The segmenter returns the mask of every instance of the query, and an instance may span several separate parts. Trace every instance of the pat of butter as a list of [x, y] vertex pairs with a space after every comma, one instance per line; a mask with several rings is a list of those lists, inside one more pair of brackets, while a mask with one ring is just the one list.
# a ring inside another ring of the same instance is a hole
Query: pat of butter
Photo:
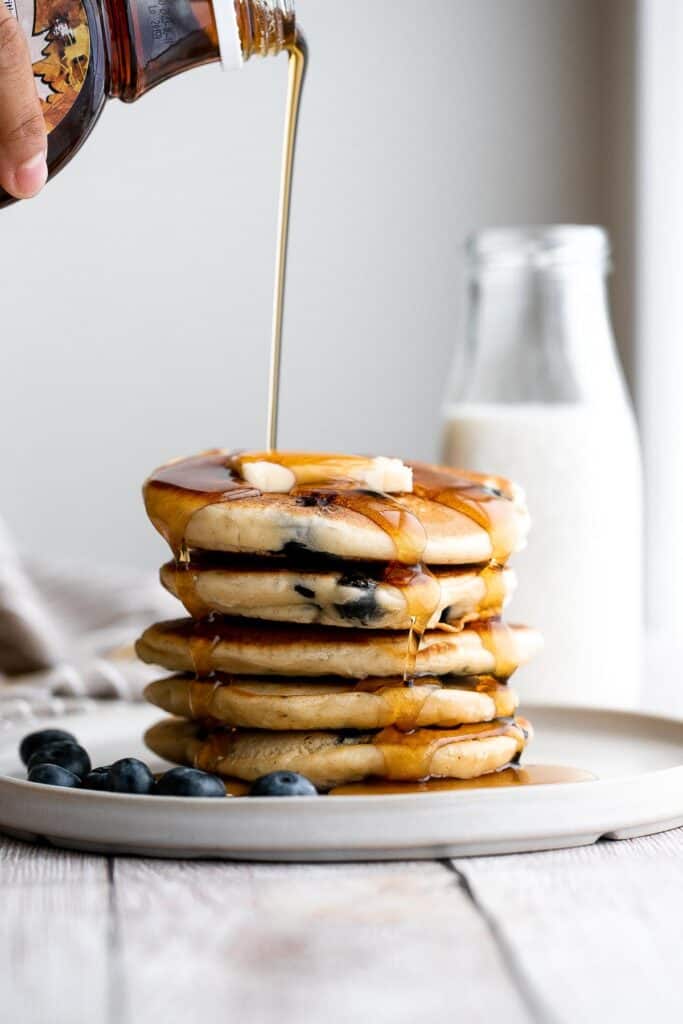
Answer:
[[251, 485], [266, 493], [288, 493], [296, 484], [296, 476], [290, 468], [266, 461], [257, 461], [244, 463], [240, 468], [241, 475]]
[[370, 489], [386, 493], [412, 493], [413, 487], [413, 474], [412, 469], [404, 464], [401, 460], [379, 456], [373, 459], [371, 465], [364, 476], [364, 481]]
[[366, 458], [353, 456], [329, 455], [314, 456], [307, 453], [300, 455], [274, 452], [270, 453], [246, 453], [236, 459], [240, 474], [248, 483], [265, 493], [287, 493], [298, 485], [334, 485], [336, 481], [351, 481], [367, 489], [389, 494], [413, 492], [412, 469], [398, 459], [384, 457]]

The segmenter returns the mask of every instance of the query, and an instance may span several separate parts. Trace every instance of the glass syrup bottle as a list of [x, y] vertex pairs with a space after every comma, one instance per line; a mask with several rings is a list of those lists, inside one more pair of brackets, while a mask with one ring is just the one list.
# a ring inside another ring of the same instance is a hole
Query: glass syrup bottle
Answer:
[[[292, 0], [1, 0], [19, 20], [29, 42], [35, 78], [48, 131], [48, 166], [50, 179], [73, 157], [93, 129], [106, 101], [114, 97], [130, 103], [173, 75], [219, 59], [225, 68], [238, 67], [252, 56], [274, 56], [295, 46], [297, 34]], [[0, 189], [0, 208], [15, 200]]]

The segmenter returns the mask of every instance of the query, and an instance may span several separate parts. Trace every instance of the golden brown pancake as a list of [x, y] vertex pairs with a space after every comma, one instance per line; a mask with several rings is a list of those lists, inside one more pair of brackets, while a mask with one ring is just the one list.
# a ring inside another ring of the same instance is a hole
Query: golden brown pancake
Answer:
[[[393, 580], [395, 570], [370, 563], [337, 563], [298, 567], [286, 559], [243, 558], [213, 563], [198, 562], [178, 566], [171, 561], [161, 568], [161, 581], [165, 588], [184, 602], [189, 614], [204, 615], [212, 611], [226, 615], [303, 624], [408, 630], [411, 616], [404, 592]], [[456, 626], [472, 620], [499, 614], [514, 590], [515, 578], [513, 570], [492, 566], [467, 569], [441, 567], [431, 570], [438, 581], [440, 596], [428, 626], [434, 626], [440, 621]]]
[[[402, 676], [406, 661], [407, 638], [403, 632], [257, 623], [252, 621], [218, 618], [198, 623], [188, 618], [150, 625], [136, 644], [137, 655], [146, 662], [160, 665], [175, 672], [194, 672], [201, 677], [216, 671], [245, 675], [313, 676], [330, 675], [356, 679]], [[460, 632], [444, 628], [429, 630], [424, 635], [416, 664], [416, 675], [494, 675], [506, 678], [541, 647], [540, 635], [531, 628], [491, 622], [471, 624]]]
[[501, 563], [525, 544], [529, 523], [523, 492], [505, 479], [413, 462], [414, 493], [389, 495], [371, 491], [339, 478], [297, 487], [289, 493], [263, 493], [239, 477], [237, 456], [227, 451], [215, 451], [164, 465], [151, 476], [143, 488], [149, 518], [178, 554], [181, 549], [256, 554], [316, 552], [350, 560], [459, 565], [483, 563], [493, 559]]
[[429, 678], [417, 680], [412, 686], [404, 686], [402, 679], [379, 679], [351, 682], [328, 679], [265, 679], [233, 676], [209, 680], [195, 680], [188, 676], [173, 676], [150, 683], [145, 690], [145, 699], [173, 715], [199, 720], [210, 719], [226, 725], [269, 730], [380, 729], [393, 725], [406, 729], [429, 726], [449, 727], [514, 715], [518, 702], [516, 693], [509, 687], [489, 677], [461, 680]]
[[455, 778], [473, 778], [501, 769], [518, 758], [525, 747], [530, 726], [524, 719], [461, 726], [457, 729], [420, 729], [406, 736], [391, 727], [378, 733], [366, 732], [351, 734], [315, 731], [287, 732], [216, 730], [207, 734], [200, 724], [182, 719], [166, 719], [148, 730], [144, 740], [153, 752], [169, 761], [198, 767], [205, 770], [250, 781], [275, 770], [288, 770], [302, 773], [322, 790], [372, 777], [415, 782], [428, 777]]

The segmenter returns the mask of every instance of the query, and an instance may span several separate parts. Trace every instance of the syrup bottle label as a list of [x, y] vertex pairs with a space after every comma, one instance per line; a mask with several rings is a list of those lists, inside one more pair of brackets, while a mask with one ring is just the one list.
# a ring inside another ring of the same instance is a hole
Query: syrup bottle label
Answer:
[[90, 61], [90, 34], [85, 7], [80, 0], [0, 0], [18, 20], [28, 40], [36, 83], [48, 131], [52, 131], [69, 113], [85, 83]]

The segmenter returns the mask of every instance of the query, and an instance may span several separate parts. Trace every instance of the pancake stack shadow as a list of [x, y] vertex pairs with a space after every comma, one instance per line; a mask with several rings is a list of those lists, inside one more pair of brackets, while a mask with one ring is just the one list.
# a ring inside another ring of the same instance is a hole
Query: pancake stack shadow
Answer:
[[[539, 649], [540, 637], [532, 628], [504, 625], [501, 615], [514, 589], [515, 577], [506, 560], [524, 544], [529, 523], [522, 493], [507, 481], [420, 465], [413, 466], [413, 491], [389, 495], [365, 488], [339, 475], [337, 456], [334, 475], [321, 455], [319, 479], [308, 478], [285, 493], [263, 493], [242, 479], [240, 456], [213, 452], [164, 466], [145, 483], [145, 502], [152, 522], [168, 540], [175, 558], [161, 569], [162, 584], [182, 601], [190, 617], [152, 625], [137, 642], [138, 656], [174, 673], [147, 686], [146, 699], [172, 715], [147, 731], [146, 742], [155, 753], [173, 762], [192, 765], [237, 781], [236, 794], [261, 775], [281, 769], [302, 773], [324, 792], [346, 786], [369, 787], [383, 782], [414, 783], [431, 778], [470, 780], [506, 769], [519, 761], [529, 735], [529, 723], [516, 716], [518, 700], [507, 679]], [[289, 467], [296, 456], [270, 455]]]

